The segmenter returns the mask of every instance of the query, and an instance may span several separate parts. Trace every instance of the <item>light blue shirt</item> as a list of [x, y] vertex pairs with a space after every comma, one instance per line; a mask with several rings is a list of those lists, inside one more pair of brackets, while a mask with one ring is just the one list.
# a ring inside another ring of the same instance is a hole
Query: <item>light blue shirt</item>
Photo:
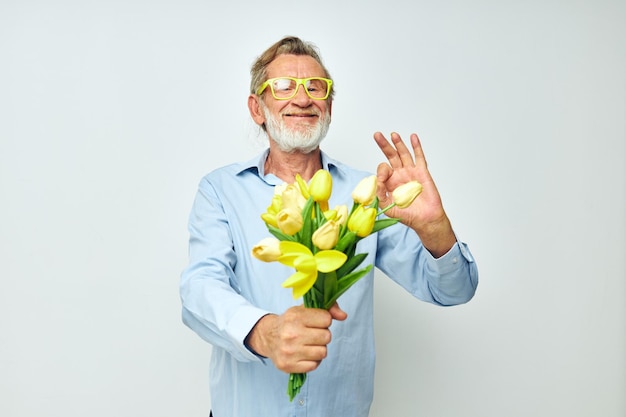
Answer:
[[[251, 256], [251, 248], [270, 234], [260, 216], [270, 204], [275, 186], [284, 182], [272, 174], [264, 174], [267, 151], [249, 162], [229, 165], [211, 172], [201, 180], [189, 219], [189, 264], [182, 274], [180, 288], [183, 322], [213, 346], [210, 364], [210, 388], [212, 409], [215, 417], [324, 417], [333, 416], [367, 417], [373, 396], [374, 369], [375, 359], [373, 313], [373, 270], [339, 299], [340, 307], [348, 313], [348, 320], [332, 323], [332, 341], [328, 347], [328, 355], [317, 369], [309, 373], [300, 394], [291, 403], [286, 393], [288, 374], [276, 369], [270, 360], [254, 355], [244, 344], [244, 339], [259, 319], [269, 313], [281, 314], [291, 306], [302, 304], [302, 300], [293, 300], [291, 289], [282, 288], [281, 283], [294, 272], [278, 262], [264, 263]], [[358, 251], [370, 254], [364, 264], [372, 263], [417, 298], [438, 305], [453, 305], [468, 302], [474, 295], [478, 281], [477, 267], [466, 245], [458, 242], [446, 255], [436, 259], [424, 248], [415, 232], [400, 223], [360, 241]], [[322, 165], [332, 174], [333, 186], [330, 207], [341, 204], [352, 205], [351, 193], [358, 182], [372, 173], [355, 170], [322, 154]]]

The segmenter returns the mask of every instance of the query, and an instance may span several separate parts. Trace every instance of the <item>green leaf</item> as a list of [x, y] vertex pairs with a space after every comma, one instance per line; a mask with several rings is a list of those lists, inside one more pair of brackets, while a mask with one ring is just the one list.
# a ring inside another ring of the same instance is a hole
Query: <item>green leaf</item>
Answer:
[[332, 299], [333, 295], [337, 292], [337, 275], [335, 271], [325, 274], [324, 285], [324, 306], [328, 300]]
[[379, 200], [378, 196], [376, 196], [371, 206], [372, 207], [374, 207], [378, 212], [379, 204]]
[[310, 308], [320, 308], [323, 304], [321, 301], [324, 295], [322, 291], [314, 286], [305, 294], [304, 300], [305, 307]]
[[360, 253], [349, 257], [347, 261], [337, 271], [337, 276], [342, 277], [352, 272], [355, 268], [359, 266], [368, 255], [365, 253]]
[[337, 281], [337, 292], [328, 300], [326, 302], [324, 306], [325, 309], [329, 309], [343, 293], [344, 293], [354, 284], [364, 276], [368, 274], [372, 268], [371, 264], [361, 270], [356, 271], [341, 278]]
[[312, 244], [311, 239], [313, 233], [313, 229], [312, 218], [311, 218], [314, 200], [310, 197], [303, 208], [302, 213], [303, 222], [303, 226], [299, 234], [300, 238], [299, 242], [311, 249], [314, 248]]
[[372, 234], [377, 232], [385, 228], [393, 225], [399, 222], [400, 220], [401, 219], [393, 218], [388, 218], [384, 219], [376, 220], [373, 227]]
[[297, 241], [297, 239], [295, 236], [291, 236], [284, 233], [278, 228], [275, 227], [270, 225], [267, 225], [268, 231], [275, 237], [279, 240], [282, 241]]
[[[357, 237], [355, 233], [351, 231], [347, 231], [343, 237], [339, 240], [334, 249], [343, 252], [347, 254], [346, 249], [355, 241]], [[350, 256], [349, 253], [348, 256]]]
[[322, 224], [326, 222], [326, 218], [324, 217], [323, 213], [319, 204], [315, 204], [315, 217], [318, 227], [322, 225]]
[[318, 271], [318, 275], [313, 287], [319, 291], [323, 291], [324, 286], [324, 282], [325, 276], [327, 274]]

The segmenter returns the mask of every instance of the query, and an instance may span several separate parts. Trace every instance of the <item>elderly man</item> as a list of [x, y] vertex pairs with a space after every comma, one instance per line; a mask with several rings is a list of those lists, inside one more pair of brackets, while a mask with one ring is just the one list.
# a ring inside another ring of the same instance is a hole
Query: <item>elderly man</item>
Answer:
[[[328, 170], [334, 179], [331, 205], [351, 203], [351, 192], [359, 181], [371, 174], [353, 169], [329, 157], [319, 147], [330, 125], [333, 95], [332, 80], [315, 47], [295, 37], [287, 37], [274, 44], [257, 59], [251, 70], [251, 88], [247, 103], [251, 117], [268, 134], [269, 146], [261, 155], [248, 162], [232, 164], [215, 170], [202, 179], [189, 220], [190, 244], [190, 263], [182, 274], [180, 290], [184, 323], [213, 346], [210, 368], [211, 409], [216, 417], [341, 416], [367, 417], [373, 395], [374, 358], [373, 311], [373, 270], [350, 289], [329, 310], [306, 308], [279, 284], [293, 272], [282, 264], [259, 262], [250, 255], [251, 248], [268, 234], [261, 217], [271, 199], [276, 185], [293, 182], [296, 174], [308, 181], [318, 169]], [[411, 180], [418, 180], [423, 186], [423, 193], [407, 208], [393, 207], [386, 215], [402, 219], [400, 223], [380, 231], [359, 242], [358, 252], [369, 253], [365, 262], [374, 265], [420, 300], [440, 305], [453, 305], [467, 302], [473, 297], [478, 281], [477, 269], [468, 248], [457, 240], [428, 169], [417, 134], [411, 134], [409, 150], [398, 134], [392, 133], [389, 140], [377, 131], [373, 138], [388, 160], [377, 167], [378, 197], [382, 208], [391, 203], [390, 196], [396, 187]], [[290, 373], [309, 373], [305, 385], [291, 402], [285, 392]]]

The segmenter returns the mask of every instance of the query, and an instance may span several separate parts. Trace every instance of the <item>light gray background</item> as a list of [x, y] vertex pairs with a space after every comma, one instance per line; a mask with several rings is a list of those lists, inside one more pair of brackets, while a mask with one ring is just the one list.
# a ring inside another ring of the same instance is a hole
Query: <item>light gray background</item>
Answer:
[[373, 417], [625, 416], [626, 412], [626, 268], [625, 187], [626, 7], [624, 1], [416, 1], [218, 2], [182, 0], [50, 1], [0, 0], [0, 416], [207, 416], [210, 405], [206, 368], [211, 348], [181, 324], [177, 284], [187, 260], [186, 221], [199, 179], [210, 169], [255, 155], [263, 145], [249, 119], [246, 106], [249, 65], [260, 52], [282, 36], [294, 34], [318, 44], [337, 84], [332, 126], [324, 147], [333, 157], [372, 171], [383, 157], [371, 138], [374, 131], [420, 134], [429, 163], [459, 237], [471, 244], [482, 278], [476, 298], [464, 306], [440, 308], [416, 301], [380, 274], [376, 281], [376, 322], [378, 361]]

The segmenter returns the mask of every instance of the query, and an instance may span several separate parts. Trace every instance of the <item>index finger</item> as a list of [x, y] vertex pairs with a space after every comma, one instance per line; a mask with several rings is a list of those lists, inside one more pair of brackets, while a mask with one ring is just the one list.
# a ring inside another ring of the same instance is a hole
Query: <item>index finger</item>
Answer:
[[413, 158], [408, 149], [398, 134], [394, 132], [391, 135], [391, 137], [393, 144], [388, 141], [381, 132], [375, 132], [374, 138], [377, 144], [387, 158], [392, 168], [399, 168], [405, 166], [414, 166]]

